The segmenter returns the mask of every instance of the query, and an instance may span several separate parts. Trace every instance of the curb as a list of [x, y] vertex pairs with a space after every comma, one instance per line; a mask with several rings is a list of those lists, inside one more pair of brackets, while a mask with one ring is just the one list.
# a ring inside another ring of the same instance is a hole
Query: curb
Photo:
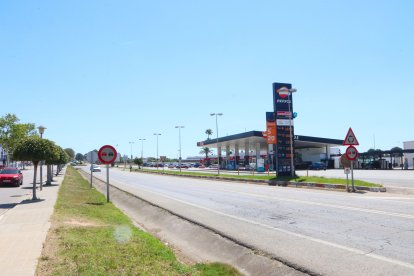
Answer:
[[[234, 182], [242, 182], [256, 184], [266, 184], [270, 186], [277, 186], [298, 188], [321, 189], [323, 190], [346, 191], [346, 184], [337, 184], [305, 182], [299, 182], [275, 180], [265, 180], [226, 178], [214, 176], [203, 176], [191, 175], [165, 174], [160, 172], [156, 172], [144, 171], [136, 170], [135, 172], [152, 174], [173, 176], [199, 179], [214, 180]], [[387, 192], [387, 188], [383, 187], [373, 187], [359, 186], [355, 186], [355, 189], [360, 191], [379, 192]]]

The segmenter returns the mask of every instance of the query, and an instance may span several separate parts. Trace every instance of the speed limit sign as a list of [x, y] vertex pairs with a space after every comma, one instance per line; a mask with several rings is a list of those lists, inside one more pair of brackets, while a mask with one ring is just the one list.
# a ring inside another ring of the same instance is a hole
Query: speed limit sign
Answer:
[[353, 146], [351, 146], [353, 145], [349, 146], [346, 150], [345, 154], [348, 160], [353, 161], [358, 157], [358, 153], [357, 149]]

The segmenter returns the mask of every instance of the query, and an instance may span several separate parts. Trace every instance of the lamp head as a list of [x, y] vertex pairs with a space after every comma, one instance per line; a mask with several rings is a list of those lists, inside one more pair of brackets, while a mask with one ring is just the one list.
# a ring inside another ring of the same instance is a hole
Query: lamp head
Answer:
[[45, 127], [41, 125], [38, 127], [38, 129], [40, 134], [43, 134], [46, 128], [47, 127]]

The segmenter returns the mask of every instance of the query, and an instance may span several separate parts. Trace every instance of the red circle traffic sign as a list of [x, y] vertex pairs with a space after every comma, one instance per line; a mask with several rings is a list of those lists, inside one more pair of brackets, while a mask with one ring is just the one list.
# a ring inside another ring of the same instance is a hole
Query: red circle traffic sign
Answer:
[[98, 152], [98, 157], [101, 162], [105, 164], [110, 164], [116, 160], [117, 154], [115, 148], [109, 145], [103, 145]]
[[352, 145], [347, 148], [345, 153], [348, 160], [353, 161], [358, 158], [358, 153], [357, 149], [353, 146]]

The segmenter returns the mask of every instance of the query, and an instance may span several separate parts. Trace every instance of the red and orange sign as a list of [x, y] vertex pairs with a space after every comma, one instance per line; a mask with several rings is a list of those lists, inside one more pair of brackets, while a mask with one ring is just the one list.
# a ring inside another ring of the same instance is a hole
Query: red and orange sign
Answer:
[[268, 121], [266, 123], [266, 140], [267, 144], [275, 144], [277, 143], [276, 134], [276, 122]]

